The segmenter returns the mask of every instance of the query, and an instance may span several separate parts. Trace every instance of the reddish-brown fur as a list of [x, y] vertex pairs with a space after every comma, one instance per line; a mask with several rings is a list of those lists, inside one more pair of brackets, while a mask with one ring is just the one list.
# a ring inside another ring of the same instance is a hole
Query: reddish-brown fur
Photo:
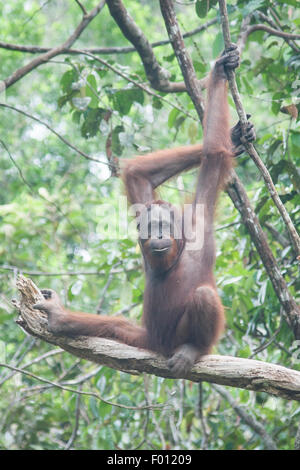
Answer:
[[153, 217], [149, 203], [163, 207], [162, 201], [156, 201], [155, 188], [168, 179], [186, 170], [201, 164], [194, 202], [194, 209], [198, 203], [204, 205], [204, 238], [203, 245], [192, 251], [187, 250], [185, 237], [180, 240], [163, 236], [139, 240], [144, 260], [146, 280], [142, 326], [136, 326], [124, 318], [114, 318], [68, 311], [61, 304], [57, 294], [49, 290], [44, 290], [45, 301], [34, 306], [48, 313], [49, 329], [56, 333], [67, 335], [85, 335], [111, 338], [130, 345], [160, 352], [170, 357], [169, 365], [175, 374], [182, 374], [188, 370], [201, 354], [209, 353], [223, 331], [224, 325], [224, 317], [223, 308], [217, 293], [213, 272], [215, 260], [215, 251], [213, 221], [218, 192], [223, 188], [229, 176], [233, 161], [232, 144], [230, 136], [226, 73], [224, 67], [235, 68], [238, 64], [238, 55], [234, 46], [230, 51], [218, 60], [211, 74], [208, 91], [204, 130], [204, 144], [159, 151], [145, 156], [140, 156], [127, 162], [123, 174], [129, 200], [131, 204], [147, 204], [149, 217]]

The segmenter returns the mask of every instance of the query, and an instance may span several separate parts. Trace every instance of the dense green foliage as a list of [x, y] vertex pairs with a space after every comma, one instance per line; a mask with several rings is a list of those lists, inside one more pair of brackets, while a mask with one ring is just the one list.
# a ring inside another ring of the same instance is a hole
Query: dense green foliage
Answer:
[[[110, 154], [119, 159], [150, 150], [196, 142], [202, 138], [202, 130], [187, 94], [167, 95], [157, 92], [151, 96], [91, 57], [80, 55], [62, 55], [41, 66], [1, 94], [1, 100], [42, 120], [76, 147], [101, 163], [89, 160], [67, 145], [42, 124], [13, 110], [1, 107], [0, 174], [0, 362], [23, 368], [40, 377], [84, 391], [95, 392], [112, 402], [138, 408], [134, 410], [110, 405], [90, 396], [81, 396], [38, 381], [31, 377], [0, 368], [0, 449], [63, 449], [77, 429], [71, 449], [132, 449], [139, 446], [143, 449], [263, 449], [266, 445], [250, 426], [241, 421], [232, 408], [211, 385], [203, 383], [202, 406], [203, 418], [199, 410], [199, 388], [197, 384], [154, 377], [136, 377], [80, 360], [65, 352], [43, 356], [55, 347], [27, 336], [14, 322], [16, 313], [9, 302], [16, 295], [15, 278], [18, 272], [26, 273], [41, 287], [51, 287], [60, 292], [67, 305], [75, 309], [94, 313], [100, 303], [102, 313], [112, 314], [125, 309], [130, 318], [140, 319], [144, 281], [135, 232], [112, 235], [112, 220], [123, 227], [126, 218], [121, 180], [111, 176], [107, 158]], [[280, 305], [258, 255], [228, 196], [224, 194], [220, 199], [216, 228], [218, 252], [216, 275], [227, 315], [227, 330], [217, 349], [217, 353], [244, 357], [253, 357], [300, 370], [300, 361], [293, 352], [293, 335], [281, 317]], [[285, 115], [280, 109], [297, 102], [300, 66], [299, 44], [293, 48], [282, 38], [258, 31], [248, 36], [237, 78], [245, 109], [251, 114], [258, 135], [257, 148], [295, 225], [299, 222], [300, 154], [299, 121], [287, 110]], [[11, 0], [0, 5], [1, 41], [51, 47], [62, 43], [80, 21], [81, 11], [75, 1]], [[270, 245], [292, 294], [296, 296], [300, 286], [295, 259], [284, 225], [252, 161], [245, 154], [239, 158], [237, 170], [268, 237]], [[300, 412], [299, 405], [259, 393], [229, 389], [239, 405], [262, 424], [281, 450], [293, 448]], [[300, 15], [296, 0], [231, 0], [229, 6], [232, 39], [236, 41], [243, 17], [252, 13], [251, 23], [259, 22], [258, 11], [269, 14], [271, 6], [287, 32], [299, 31]], [[199, 78], [208, 73], [211, 63], [224, 47], [219, 23], [185, 40]], [[108, 47], [129, 45], [105, 8], [76, 42], [76, 47]], [[135, 20], [151, 42], [165, 38], [166, 34], [158, 3], [153, 0], [124, 2]], [[192, 29], [217, 15], [216, 2], [198, 1], [175, 4], [183, 33]], [[120, 72], [149, 88], [138, 54], [98, 55]], [[188, 200], [194, 187], [197, 170], [164, 185], [161, 196], [179, 203], [184, 196]], [[1, 49], [1, 80], [33, 58], [29, 54]], [[171, 72], [173, 82], [183, 80], [170, 44], [153, 49], [162, 66]], [[160, 408], [149, 411], [137, 409], [146, 404], [160, 404]], [[83, 1], [88, 11], [96, 4], [95, 0]], [[38, 270], [56, 276], [36, 275]], [[269, 233], [268, 223], [279, 233]], [[233, 124], [237, 116], [232, 105]]]

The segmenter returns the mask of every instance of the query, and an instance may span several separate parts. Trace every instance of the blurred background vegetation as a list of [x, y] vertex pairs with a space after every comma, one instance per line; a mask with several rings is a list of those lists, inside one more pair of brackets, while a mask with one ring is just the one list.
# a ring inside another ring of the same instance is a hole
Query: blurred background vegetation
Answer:
[[[84, 391], [95, 392], [120, 405], [137, 406], [135, 410], [106, 404], [92, 397], [69, 392], [5, 368], [0, 368], [0, 449], [265, 449], [266, 443], [253, 427], [246, 423], [213, 385], [204, 383], [201, 390], [198, 384], [149, 376], [133, 376], [84, 361], [25, 334], [14, 322], [16, 314], [9, 300], [16, 295], [15, 280], [19, 272], [31, 277], [40, 288], [51, 287], [60, 293], [66, 304], [74, 309], [109, 314], [123, 312], [132, 319], [140, 319], [144, 284], [140, 255], [135, 234], [112, 238], [109, 231], [112, 218], [122, 225], [124, 221], [124, 204], [119, 210], [120, 198], [124, 193], [120, 178], [112, 176], [107, 157], [112, 154], [116, 161], [156, 149], [198, 142], [203, 136], [193, 105], [186, 94], [147, 94], [89, 56], [64, 54], [35, 69], [0, 95], [1, 101], [26, 112], [28, 116], [0, 106], [1, 131], [0, 150], [0, 362], [21, 368], [47, 380]], [[300, 153], [299, 98], [300, 44], [257, 30], [247, 38], [237, 79], [245, 108], [256, 128], [257, 138], [256, 146], [295, 225], [299, 224]], [[227, 329], [215, 353], [264, 360], [300, 370], [300, 359], [294, 354], [292, 333], [281, 317], [280, 305], [258, 255], [229, 197], [224, 193], [220, 199], [216, 226], [217, 254], [216, 276], [227, 318]], [[82, 11], [74, 0], [13, 0], [0, 5], [0, 40], [7, 43], [53, 47], [62, 43], [80, 23]], [[236, 171], [243, 182], [292, 294], [299, 297], [299, 279], [294, 254], [283, 223], [253, 162], [244, 154], [239, 159]], [[279, 449], [293, 449], [300, 414], [300, 405], [260, 393], [227, 388], [239, 407], [260, 423]], [[296, 0], [233, 0], [228, 3], [232, 39], [236, 42], [243, 18], [248, 16], [251, 24], [262, 23], [260, 12], [279, 22], [284, 31], [299, 33], [300, 13]], [[224, 48], [220, 25], [216, 23], [185, 41], [199, 78], [208, 73], [212, 63]], [[75, 43], [76, 48], [130, 46], [105, 7]], [[167, 37], [158, 1], [131, 1], [123, 2], [151, 43]], [[204, 1], [175, 1], [181, 32], [187, 32], [219, 15], [214, 1], [203, 13]], [[99, 55], [120, 72], [149, 88], [139, 56], [134, 53]], [[195, 186], [196, 170], [163, 185], [161, 196], [175, 203], [188, 201]], [[4, 79], [33, 58], [32, 54], [1, 48], [0, 79]], [[158, 61], [170, 72], [173, 81], [183, 80], [171, 45], [154, 48]], [[98, 161], [91, 161], [63, 142], [51, 129], [56, 131], [78, 149]], [[146, 404], [161, 404], [161, 408], [148, 411], [138, 408]], [[84, 0], [83, 4], [89, 12], [96, 4], [96, 0]], [[230, 97], [233, 125], [237, 115]], [[30, 116], [34, 116], [48, 125], [50, 129]]]

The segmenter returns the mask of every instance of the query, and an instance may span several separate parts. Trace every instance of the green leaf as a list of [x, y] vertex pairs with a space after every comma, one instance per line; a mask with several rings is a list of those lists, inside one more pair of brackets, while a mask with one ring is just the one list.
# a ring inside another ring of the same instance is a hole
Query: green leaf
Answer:
[[266, 134], [260, 137], [258, 141], [256, 142], [260, 145], [261, 145], [265, 142], [273, 137], [273, 134], [269, 133]]
[[80, 122], [80, 120], [82, 113], [82, 112], [75, 110], [72, 115], [72, 121], [77, 124], [81, 123]]
[[209, 0], [197, 0], [196, 2], [195, 9], [196, 13], [198, 16], [198, 17], [202, 18], [206, 17], [210, 7], [210, 3]]
[[279, 101], [282, 97], [282, 93], [280, 92], [276, 92], [272, 97], [272, 104], [271, 108], [273, 113], [276, 115], [279, 113], [282, 103]]
[[278, 3], [291, 5], [297, 8], [298, 7], [299, 9], [299, 0], [277, 0], [278, 2]]
[[188, 134], [191, 141], [191, 143], [195, 143], [197, 139], [198, 131], [198, 127], [196, 123], [192, 121], [188, 128]]
[[111, 139], [112, 137], [112, 153], [119, 156], [121, 155], [123, 151], [123, 147], [120, 141], [119, 134], [122, 132], [124, 132], [124, 128], [122, 125], [118, 125], [113, 129]]
[[89, 406], [93, 416], [94, 416], [95, 419], [99, 419], [99, 409], [101, 406], [101, 404], [99, 408], [99, 401], [94, 397], [91, 397], [89, 400]]
[[153, 95], [152, 104], [155, 109], [161, 109], [163, 107], [163, 103], [162, 102], [158, 97], [154, 96]]
[[75, 69], [73, 68], [71, 68], [64, 73], [60, 81], [61, 86], [64, 93], [68, 92], [72, 90], [72, 84], [73, 82], [78, 80], [78, 75]]
[[185, 121], [186, 120], [186, 116], [182, 115], [181, 115], [177, 117], [174, 124], [175, 129], [178, 131], [180, 127]]
[[131, 99], [130, 94], [128, 94], [126, 90], [119, 90], [121, 91], [117, 91], [111, 96], [114, 109], [120, 113], [122, 115], [127, 115], [129, 112], [133, 103]]
[[86, 96], [89, 96], [91, 99], [89, 106], [91, 108], [97, 108], [99, 103], [99, 99], [97, 93], [97, 84], [95, 76], [91, 73], [87, 78], [87, 85], [85, 88]]
[[216, 36], [213, 42], [212, 46], [212, 50], [213, 56], [214, 58], [218, 57], [223, 50], [224, 48], [224, 44], [223, 35], [220, 31]]
[[196, 60], [192, 63], [194, 64], [195, 71], [199, 73], [204, 74], [206, 71], [206, 65], [202, 62]]
[[135, 88], [131, 88], [133, 89], [129, 90], [131, 93], [132, 100], [141, 104], [145, 103], [144, 102], [144, 93], [142, 89], [137, 87]]
[[96, 135], [99, 129], [100, 123], [107, 110], [106, 110], [102, 108], [93, 109], [91, 108], [84, 112], [84, 122], [81, 128], [81, 135], [87, 139]]
[[170, 63], [171, 62], [175, 59], [176, 55], [175, 57], [175, 53], [173, 53], [167, 56], [163, 56], [163, 60], [164, 60]]
[[113, 92], [110, 96], [114, 109], [120, 113], [121, 115], [125, 115], [129, 114], [131, 107], [134, 102], [138, 102], [143, 105], [144, 98], [143, 91], [139, 88], [130, 88], [128, 89], [118, 90]]
[[178, 109], [174, 108], [173, 108], [169, 114], [168, 119], [168, 127], [171, 128], [174, 126], [175, 121], [178, 116], [180, 112]]
[[109, 70], [105, 67], [97, 67], [96, 71], [100, 78], [104, 78], [106, 75], [108, 71]]
[[64, 96], [59, 97], [57, 103], [58, 103], [58, 107], [61, 109], [66, 103], [70, 101], [70, 95], [68, 94], [66, 95], [62, 95]]
[[294, 146], [300, 149], [300, 132], [297, 132], [293, 130], [291, 132], [291, 139], [293, 146]]
[[265, 2], [265, 0], [250, 0], [252, 1], [246, 3], [248, 4], [242, 9], [242, 13], [244, 17], [247, 16], [254, 11], [257, 10], [263, 6], [264, 6]]
[[103, 418], [108, 415], [111, 411], [112, 409], [112, 405], [102, 402], [101, 403], [99, 409], [99, 415], [102, 419]]
[[274, 63], [274, 59], [267, 57], [261, 57], [259, 61], [258, 61], [253, 69], [253, 73], [255, 76], [260, 74], [269, 66]]

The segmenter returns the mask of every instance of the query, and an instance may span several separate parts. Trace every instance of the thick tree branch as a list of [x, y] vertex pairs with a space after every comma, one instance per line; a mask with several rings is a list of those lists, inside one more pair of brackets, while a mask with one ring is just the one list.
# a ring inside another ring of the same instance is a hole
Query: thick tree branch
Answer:
[[63, 53], [71, 47], [90, 23], [98, 14], [101, 11], [105, 4], [105, 0], [103, 0], [89, 13], [83, 16], [82, 20], [75, 30], [65, 42], [61, 45], [57, 47], [51, 49], [47, 52], [35, 58], [30, 62], [26, 65], [16, 70], [11, 76], [4, 80], [5, 87], [8, 88], [29, 73], [34, 69], [47, 62], [54, 57], [58, 55]]
[[193, 64], [184, 43], [182, 34], [181, 33], [176, 16], [173, 4], [171, 0], [160, 0], [160, 6], [161, 10], [169, 37], [182, 72], [186, 88], [192, 100], [198, 115], [202, 123], [204, 115], [204, 103], [201, 88], [197, 79]]
[[[47, 321], [45, 315], [31, 307], [42, 298], [42, 294], [32, 281], [20, 275], [16, 284], [20, 294], [20, 300], [12, 302], [21, 314], [17, 322], [27, 333], [58, 346], [76, 356], [132, 374], [140, 374], [144, 372], [163, 377], [174, 378], [167, 365], [166, 359], [159, 355], [148, 351], [135, 348], [110, 340], [91, 337], [81, 337], [71, 338], [53, 335], [47, 329]], [[254, 360], [242, 359], [226, 356], [211, 355], [203, 357], [184, 378], [195, 382], [204, 381], [256, 391], [262, 391], [286, 399], [300, 401], [300, 372], [283, 367]]]
[[152, 48], [148, 40], [141, 29], [136, 24], [124, 6], [121, 0], [107, 0], [107, 5], [112, 16], [125, 37], [132, 43], [139, 55], [142, 61], [146, 75], [152, 87], [155, 89], [166, 92], [178, 92], [185, 91], [185, 84], [183, 83], [170, 82], [170, 76], [169, 72], [159, 65]]
[[146, 75], [152, 87], [159, 90], [170, 91], [173, 85], [177, 86], [177, 84], [171, 84], [169, 80], [170, 76], [169, 72], [160, 66], [153, 52], [153, 50], [148, 40], [141, 29], [136, 24], [124, 6], [121, 0], [107, 0], [107, 5], [111, 15], [119, 27], [123, 34], [134, 46], [142, 61]]

